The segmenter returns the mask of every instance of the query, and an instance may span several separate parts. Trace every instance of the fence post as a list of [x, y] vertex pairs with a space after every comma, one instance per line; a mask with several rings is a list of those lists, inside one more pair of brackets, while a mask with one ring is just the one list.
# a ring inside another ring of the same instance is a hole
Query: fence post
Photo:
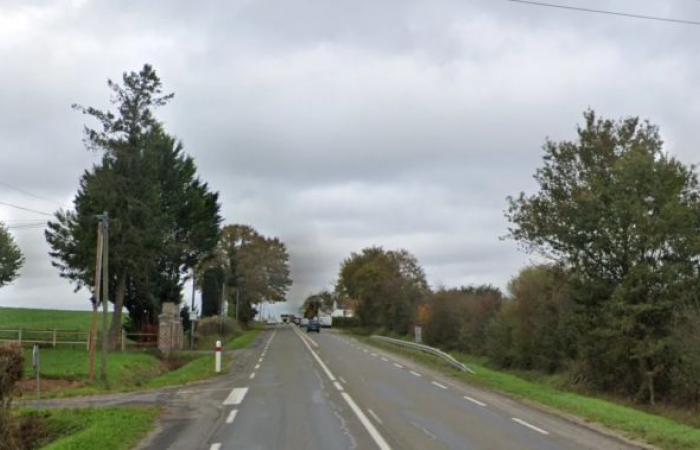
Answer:
[[18, 342], [21, 347], [22, 344], [22, 329], [19, 329], [18, 332]]
[[57, 332], [55, 328], [53, 331], [53, 348], [57, 347], [56, 346], [57, 340]]
[[121, 351], [124, 352], [126, 347], [126, 340], [125, 335], [125, 331], [122, 327], [121, 332]]

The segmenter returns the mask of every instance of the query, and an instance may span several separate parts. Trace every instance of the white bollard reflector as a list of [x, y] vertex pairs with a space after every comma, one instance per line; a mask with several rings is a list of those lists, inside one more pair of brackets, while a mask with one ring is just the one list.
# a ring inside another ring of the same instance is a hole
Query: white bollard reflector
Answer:
[[221, 361], [222, 349], [222, 345], [220, 340], [216, 340], [215, 353], [215, 372], [220, 374], [221, 370]]

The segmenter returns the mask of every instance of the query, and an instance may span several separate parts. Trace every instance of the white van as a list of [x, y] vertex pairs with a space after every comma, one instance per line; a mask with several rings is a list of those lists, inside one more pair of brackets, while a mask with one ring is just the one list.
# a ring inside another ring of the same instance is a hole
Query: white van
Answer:
[[319, 316], [319, 322], [322, 328], [331, 328], [332, 326], [332, 317], [329, 315]]

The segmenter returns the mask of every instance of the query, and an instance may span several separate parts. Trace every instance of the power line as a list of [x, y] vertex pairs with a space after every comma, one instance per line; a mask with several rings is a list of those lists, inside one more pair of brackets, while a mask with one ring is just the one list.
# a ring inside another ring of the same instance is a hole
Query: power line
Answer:
[[53, 204], [60, 204], [54, 200], [34, 194], [30, 192], [12, 185], [8, 183], [1, 181], [0, 180], [0, 185], [5, 186], [5, 187], [21, 193], [30, 197], [40, 200], [49, 202]]
[[700, 21], [652, 16], [637, 14], [613, 11], [588, 8], [557, 4], [526, 0], [506, 0], [506, 1], [534, 6], [555, 8], [583, 12], [601, 14], [619, 16], [630, 18], [668, 22], [672, 23], [689, 25], [700, 26]]
[[0, 201], [0, 205], [2, 205], [14, 208], [25, 211], [34, 213], [51, 217], [53, 217], [54, 216], [50, 213], [20, 206], [15, 205]]
[[25, 225], [15, 225], [7, 226], [6, 228], [10, 230], [14, 230], [33, 229], [41, 229], [46, 227], [46, 223], [41, 223], [43, 224]]

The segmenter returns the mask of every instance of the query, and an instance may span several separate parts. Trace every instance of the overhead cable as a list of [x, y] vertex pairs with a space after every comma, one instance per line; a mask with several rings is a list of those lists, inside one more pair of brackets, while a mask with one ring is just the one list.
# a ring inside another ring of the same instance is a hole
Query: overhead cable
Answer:
[[679, 24], [700, 26], [700, 21], [674, 18], [662, 17], [630, 13], [581, 7], [536, 1], [526, 0], [506, 0], [506, 1], [534, 6], [554, 8], [583, 12], [609, 15], [620, 16], [630, 18], [667, 22]]

